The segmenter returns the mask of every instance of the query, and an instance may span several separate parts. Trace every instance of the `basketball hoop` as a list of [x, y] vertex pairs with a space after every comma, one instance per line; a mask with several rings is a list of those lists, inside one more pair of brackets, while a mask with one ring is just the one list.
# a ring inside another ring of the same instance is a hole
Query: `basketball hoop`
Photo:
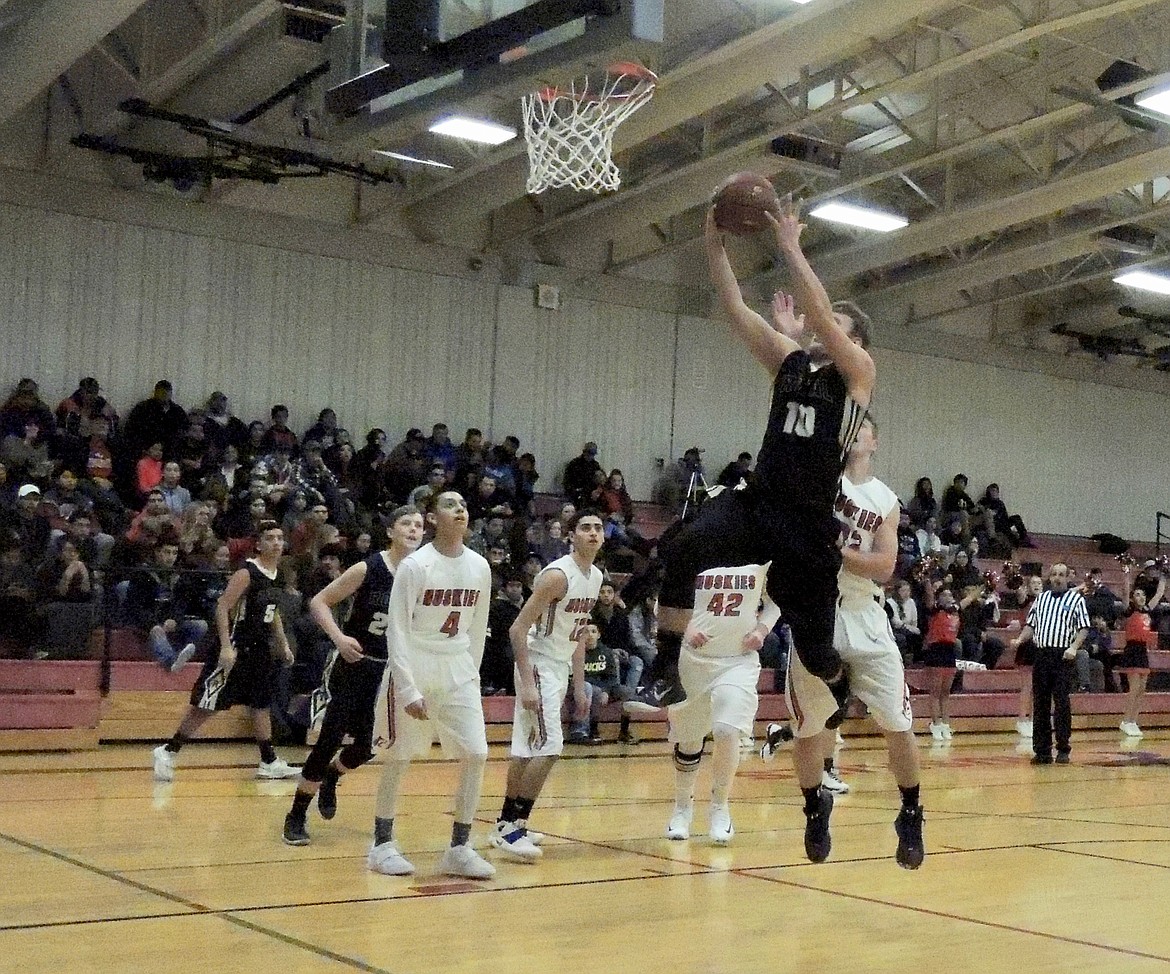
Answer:
[[546, 88], [523, 96], [524, 127], [529, 163], [527, 193], [537, 194], [551, 188], [565, 187], [597, 193], [619, 189], [621, 173], [612, 160], [613, 135], [620, 124], [651, 99], [657, 80], [656, 75], [641, 65], [630, 62], [619, 62], [608, 66], [602, 81], [591, 86], [587, 79], [578, 87], [575, 81], [568, 89]]

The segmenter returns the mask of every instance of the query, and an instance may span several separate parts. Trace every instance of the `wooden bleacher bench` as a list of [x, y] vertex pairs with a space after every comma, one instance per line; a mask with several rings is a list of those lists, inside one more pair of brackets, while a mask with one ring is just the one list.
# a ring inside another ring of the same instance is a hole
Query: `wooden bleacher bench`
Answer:
[[71, 750], [96, 748], [98, 741], [98, 724], [101, 704], [100, 687], [100, 664], [92, 661], [0, 660], [0, 750]]

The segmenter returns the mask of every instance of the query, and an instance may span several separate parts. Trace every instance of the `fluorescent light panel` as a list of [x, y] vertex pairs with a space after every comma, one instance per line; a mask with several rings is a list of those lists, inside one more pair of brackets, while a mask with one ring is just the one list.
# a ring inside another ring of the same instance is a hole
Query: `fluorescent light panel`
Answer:
[[454, 169], [454, 166], [436, 160], [424, 159], [392, 151], [375, 149], [371, 150], [376, 154], [407, 162], [445, 169]]
[[1143, 94], [1140, 98], [1135, 98], [1135, 104], [1149, 110], [1170, 116], [1170, 88], [1165, 88], [1156, 92]]
[[1113, 278], [1113, 282], [1125, 286], [1170, 296], [1170, 276], [1162, 275], [1140, 270], [1123, 273]]
[[430, 127], [429, 132], [491, 145], [499, 145], [516, 138], [517, 133], [515, 129], [489, 121], [456, 116], [452, 116], [441, 120]]
[[907, 226], [908, 222], [905, 218], [867, 208], [839, 202], [828, 202], [811, 210], [810, 215], [829, 221], [881, 232], [887, 232]]

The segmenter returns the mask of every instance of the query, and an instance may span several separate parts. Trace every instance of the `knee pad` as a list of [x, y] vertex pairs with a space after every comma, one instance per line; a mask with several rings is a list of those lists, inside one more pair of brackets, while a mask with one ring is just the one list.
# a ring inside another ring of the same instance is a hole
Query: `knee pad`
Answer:
[[683, 752], [678, 744], [675, 744], [673, 754], [675, 767], [680, 771], [685, 772], [695, 771], [699, 766], [702, 755], [702, 750], [701, 745], [698, 753], [689, 753]]

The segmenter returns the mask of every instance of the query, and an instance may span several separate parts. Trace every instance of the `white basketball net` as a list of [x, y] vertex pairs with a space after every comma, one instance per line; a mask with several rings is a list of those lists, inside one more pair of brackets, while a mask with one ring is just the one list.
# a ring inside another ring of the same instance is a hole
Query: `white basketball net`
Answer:
[[620, 171], [612, 159], [613, 135], [620, 124], [649, 101], [653, 94], [656, 79], [649, 71], [644, 75], [610, 69], [599, 91], [591, 90], [587, 81], [578, 88], [575, 82], [567, 91], [557, 89], [531, 93], [523, 97], [524, 128], [529, 162], [529, 173], [526, 185], [528, 194], [537, 194], [551, 188], [564, 187], [597, 193], [619, 189], [621, 181]]

